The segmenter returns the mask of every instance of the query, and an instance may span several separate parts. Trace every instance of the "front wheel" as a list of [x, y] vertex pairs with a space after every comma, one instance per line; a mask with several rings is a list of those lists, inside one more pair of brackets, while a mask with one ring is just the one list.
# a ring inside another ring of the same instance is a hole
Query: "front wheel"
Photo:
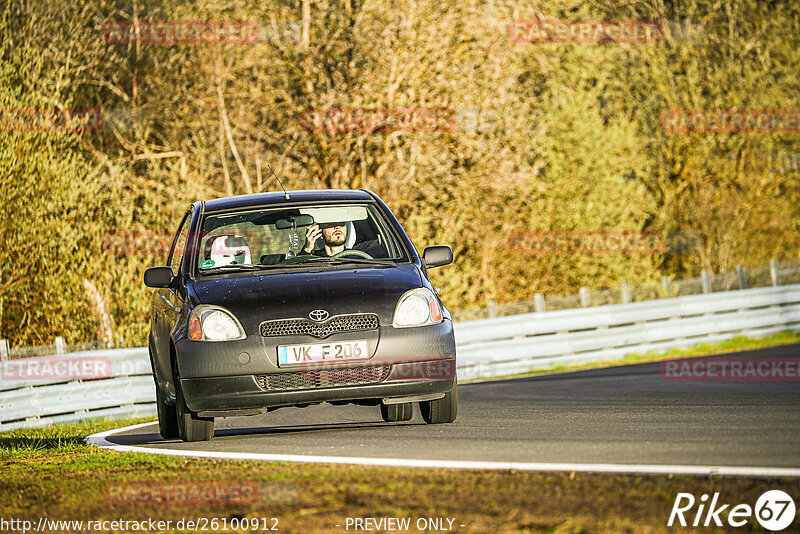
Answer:
[[426, 423], [431, 424], [452, 423], [456, 420], [458, 409], [458, 400], [457, 383], [454, 381], [452, 390], [446, 394], [443, 398], [431, 401], [426, 401], [420, 402], [420, 410], [423, 418]]
[[163, 393], [156, 380], [156, 398], [159, 428], [159, 432], [164, 439], [174, 439], [179, 437], [178, 422], [175, 404], [168, 404], [168, 399]]
[[151, 366], [155, 383], [156, 397], [156, 403], [160, 435], [165, 439], [174, 439], [179, 437], [176, 409], [175, 403], [171, 402], [168, 394], [164, 393], [160, 387], [153, 356], [152, 345], [148, 345]]
[[203, 441], [207, 441], [211, 440], [214, 434], [214, 418], [199, 417], [196, 413], [190, 411], [185, 401], [180, 384], [180, 378], [175, 372], [176, 405], [178, 433], [181, 440], [186, 442]]
[[408, 421], [412, 419], [413, 415], [413, 403], [408, 403], [392, 404], [388, 405], [381, 403], [380, 408], [383, 421], [388, 422]]

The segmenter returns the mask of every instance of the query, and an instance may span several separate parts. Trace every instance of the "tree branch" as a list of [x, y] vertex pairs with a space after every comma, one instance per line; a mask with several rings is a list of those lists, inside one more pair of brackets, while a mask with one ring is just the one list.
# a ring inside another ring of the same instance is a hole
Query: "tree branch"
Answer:
[[246, 193], [250, 194], [253, 193], [252, 187], [250, 181], [249, 176], [236, 148], [232, 135], [225, 106], [223, 94], [221, 86], [218, 83], [217, 87], [218, 103], [222, 125], [230, 147], [241, 173]]

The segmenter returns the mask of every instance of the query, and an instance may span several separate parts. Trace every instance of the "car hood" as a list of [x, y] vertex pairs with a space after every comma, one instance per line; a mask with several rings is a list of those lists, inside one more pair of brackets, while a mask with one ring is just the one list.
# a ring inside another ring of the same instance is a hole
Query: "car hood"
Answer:
[[330, 316], [354, 313], [377, 313], [382, 325], [391, 325], [396, 304], [404, 292], [422, 286], [422, 279], [418, 269], [413, 263], [391, 267], [373, 267], [367, 266], [358, 268], [299, 272], [265, 273], [249, 276], [236, 275], [211, 279], [201, 279], [193, 282], [193, 291], [199, 303], [221, 306], [232, 312], [239, 320], [247, 332], [255, 332], [260, 323], [266, 320], [307, 317], [312, 310], [322, 309], [328, 312]]

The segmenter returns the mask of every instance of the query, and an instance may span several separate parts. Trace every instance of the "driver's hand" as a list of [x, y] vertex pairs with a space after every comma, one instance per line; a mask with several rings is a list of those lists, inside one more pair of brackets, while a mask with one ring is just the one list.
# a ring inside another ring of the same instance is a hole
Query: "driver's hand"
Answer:
[[308, 253], [311, 253], [313, 250], [317, 240], [322, 236], [322, 231], [319, 225], [315, 224], [309, 226], [306, 231], [305, 244], [303, 250]]

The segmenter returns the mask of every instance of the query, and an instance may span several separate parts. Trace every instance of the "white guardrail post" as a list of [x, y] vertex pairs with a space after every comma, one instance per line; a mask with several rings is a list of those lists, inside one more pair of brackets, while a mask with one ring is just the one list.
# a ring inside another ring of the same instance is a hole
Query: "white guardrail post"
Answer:
[[534, 308], [536, 313], [542, 313], [546, 312], [544, 295], [540, 293], [536, 293], [534, 296]]
[[747, 288], [746, 276], [745, 269], [743, 265], [739, 264], [736, 268], [739, 282], [739, 288], [743, 290]]
[[627, 281], [623, 281], [621, 285], [621, 289], [622, 301], [623, 304], [628, 304], [632, 302], [632, 295], [630, 287]]
[[590, 307], [591, 305], [590, 291], [588, 287], [581, 287], [579, 294], [581, 307], [586, 308]]
[[708, 270], [703, 269], [701, 273], [702, 288], [703, 294], [707, 294], [712, 292], [711, 278]]

